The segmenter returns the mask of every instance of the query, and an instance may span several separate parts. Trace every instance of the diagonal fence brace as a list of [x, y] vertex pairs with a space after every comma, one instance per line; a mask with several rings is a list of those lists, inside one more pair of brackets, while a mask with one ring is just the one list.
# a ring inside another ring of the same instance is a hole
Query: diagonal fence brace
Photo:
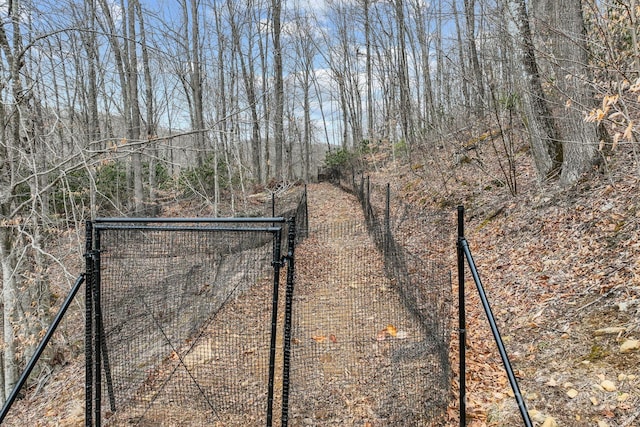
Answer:
[[[464, 310], [464, 260], [466, 260], [471, 272], [493, 335], [513, 392], [525, 427], [533, 427], [524, 399], [521, 392], [510, 361], [483, 286], [481, 281], [467, 241], [464, 235], [463, 219], [464, 211], [464, 207], [458, 207], [458, 273], [462, 288], [459, 290], [461, 299], [460, 304], [460, 310]], [[466, 414], [464, 379], [465, 374], [464, 363], [464, 352], [466, 329], [464, 323], [464, 314], [461, 312], [460, 338], [460, 349], [461, 359], [460, 382], [461, 386], [460, 391], [460, 425], [464, 426], [466, 422], [465, 420]]]

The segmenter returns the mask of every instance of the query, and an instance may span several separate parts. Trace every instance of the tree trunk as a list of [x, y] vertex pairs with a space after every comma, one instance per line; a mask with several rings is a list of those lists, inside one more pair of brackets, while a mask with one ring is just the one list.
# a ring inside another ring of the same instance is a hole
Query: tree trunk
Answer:
[[[269, 46], [269, 38], [267, 34], [262, 34], [259, 27], [258, 47], [261, 71], [261, 85], [265, 94], [270, 92], [267, 61]], [[272, 176], [273, 167], [271, 160], [271, 154], [270, 127], [265, 124], [263, 132], [264, 143], [263, 144], [264, 161], [263, 166], [263, 177], [262, 182], [267, 182]], [[271, 117], [269, 105], [271, 100], [266, 95], [262, 97], [262, 103], [263, 123], [270, 123]], [[260, 20], [259, 15], [254, 15], [256, 20]], [[255, 8], [257, 14], [259, 8]]]
[[460, 25], [457, 8], [453, 1], [452, 6], [456, 29], [458, 49], [458, 53], [460, 65], [461, 80], [463, 103], [465, 110], [465, 114], [469, 114], [471, 110], [470, 106], [471, 102], [471, 98], [469, 92], [469, 88], [468, 75], [466, 63], [466, 57], [464, 54], [464, 46], [462, 38], [462, 31]]
[[276, 155], [275, 168], [275, 176], [284, 180], [286, 172], [284, 169], [283, 157], [284, 145], [284, 92], [283, 73], [282, 50], [280, 37], [281, 35], [281, 16], [282, 0], [272, 0], [272, 31], [273, 43], [274, 77], [275, 82], [274, 93], [274, 143]]
[[4, 396], [8, 396], [11, 392], [18, 379], [18, 368], [16, 352], [16, 341], [14, 327], [17, 315], [17, 301], [16, 262], [13, 247], [16, 240], [13, 230], [11, 226], [0, 226], [0, 262], [2, 266], [2, 273], [3, 277], [2, 288], [3, 335], [4, 387]]
[[471, 100], [472, 109], [479, 118], [483, 115], [484, 103], [484, 87], [482, 71], [480, 66], [475, 37], [475, 0], [464, 0], [466, 24], [466, 31], [469, 54], [469, 58], [474, 76], [474, 83], [472, 86], [474, 95]]
[[139, 18], [140, 34], [140, 41], [142, 57], [142, 63], [144, 76], [145, 92], [146, 124], [146, 139], [150, 145], [151, 155], [149, 156], [148, 173], [149, 192], [148, 194], [150, 203], [155, 203], [157, 182], [156, 169], [157, 148], [155, 142], [151, 142], [156, 136], [155, 111], [155, 107], [152, 76], [149, 57], [143, 12], [139, 0], [136, 0], [136, 10]]
[[241, 45], [240, 29], [239, 27], [241, 22], [249, 22], [250, 16], [245, 15], [236, 20], [235, 17], [235, 2], [228, 0], [226, 5], [230, 15], [230, 21], [233, 42], [239, 58], [244, 85], [247, 96], [248, 107], [251, 114], [251, 126], [252, 130], [251, 143], [251, 156], [254, 180], [260, 184], [262, 175], [261, 166], [261, 146], [260, 125], [258, 113], [258, 103], [256, 95], [253, 65], [252, 55], [251, 51], [247, 52], [248, 57], [246, 60]]
[[[140, 114], [138, 84], [138, 68], [136, 18], [135, 3], [139, 0], [129, 0], [127, 12], [128, 16], [128, 52], [129, 58], [128, 63], [128, 80], [129, 104], [128, 108], [130, 112], [131, 122], [130, 121], [128, 140], [132, 142], [139, 142], [141, 133]], [[134, 197], [134, 210], [136, 215], [142, 215], [144, 208], [143, 178], [141, 152], [143, 148], [141, 145], [135, 146], [134, 144], [133, 149], [132, 158]]]
[[413, 138], [413, 130], [408, 70], [405, 35], [406, 36], [404, 13], [404, 0], [396, 0], [395, 4], [396, 14], [396, 21], [398, 29], [397, 41], [398, 45], [398, 61], [397, 65], [398, 73], [398, 79], [400, 98], [400, 116], [402, 135], [408, 147], [411, 147]]
[[[100, 129], [98, 107], [98, 96], [97, 73], [98, 60], [95, 31], [89, 31], [83, 38], [87, 54], [88, 80], [88, 92], [87, 96], [89, 104], [89, 120], [87, 124], [88, 147], [92, 148], [100, 138]], [[93, 169], [87, 167], [87, 173], [91, 175], [90, 184], [89, 183], [91, 219], [97, 217], [97, 206], [96, 200], [97, 194]], [[96, 5], [95, 0], [91, 0], [87, 2], [88, 9], [87, 16], [90, 30], [95, 30]], [[124, 77], [121, 72], [119, 76]], [[120, 63], [119, 70], [122, 70]], [[117, 46], [117, 41], [113, 41]]]
[[198, 0], [190, 0], [190, 6], [192, 23], [191, 40], [191, 87], [194, 106], [194, 121], [193, 126], [196, 131], [196, 145], [200, 151], [198, 155], [200, 164], [206, 159], [205, 148], [205, 130], [203, 98], [203, 87], [201, 53], [200, 44], [200, 28], [199, 21]]
[[416, 30], [420, 53], [421, 68], [419, 74], [423, 81], [423, 117], [427, 126], [433, 126], [435, 118], [434, 99], [431, 75], [431, 41], [430, 30], [425, 23], [425, 18], [423, 8], [420, 0], [412, 2], [413, 8], [413, 12], [416, 22]]
[[584, 113], [594, 107], [594, 98], [591, 86], [590, 72], [588, 68], [589, 56], [581, 0], [538, 0], [533, 3], [534, 33], [539, 49], [543, 51], [543, 68], [550, 77], [549, 82], [550, 92], [547, 96], [553, 106], [551, 110], [556, 122], [560, 140], [563, 141], [563, 162], [560, 180], [565, 185], [573, 183], [585, 172], [591, 168], [596, 154], [598, 145], [597, 124], [584, 121]]
[[534, 160], [540, 181], [557, 177], [561, 171], [563, 152], [554, 121], [543, 90], [534, 47], [525, 0], [513, 0], [511, 4], [516, 20], [520, 40], [522, 44], [520, 53], [523, 74], [524, 98], [525, 113], [528, 121], [529, 135]]
[[364, 25], [365, 37], [366, 74], [367, 96], [367, 108], [366, 112], [367, 116], [367, 138], [370, 140], [374, 138], [374, 121], [375, 119], [373, 103], [373, 85], [372, 68], [371, 45], [371, 30], [369, 6], [371, 0], [363, 0]]
[[[18, 284], [17, 263], [15, 252], [18, 240], [12, 224], [11, 212], [15, 207], [15, 183], [19, 178], [20, 154], [28, 150], [23, 145], [21, 130], [23, 124], [22, 111], [28, 111], [23, 90], [21, 75], [24, 63], [21, 29], [20, 1], [14, 0], [9, 11], [10, 19], [12, 23], [12, 42], [8, 39], [3, 25], [0, 25], [0, 47], [4, 52], [9, 68], [10, 90], [9, 102], [3, 102], [2, 113], [3, 113], [2, 146], [6, 155], [3, 166], [0, 170], [0, 218], [6, 223], [0, 223], [0, 263], [2, 268], [3, 328], [4, 393], [7, 397], [18, 380], [17, 340], [14, 328], [18, 320], [17, 288]], [[12, 105], [11, 109], [7, 112], [4, 105]]]

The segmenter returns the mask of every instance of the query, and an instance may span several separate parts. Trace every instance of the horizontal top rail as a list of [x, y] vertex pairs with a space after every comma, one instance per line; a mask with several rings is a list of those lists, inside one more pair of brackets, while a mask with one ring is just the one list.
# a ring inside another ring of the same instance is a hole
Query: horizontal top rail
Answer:
[[97, 224], [102, 223], [285, 223], [287, 218], [281, 217], [242, 217], [238, 218], [234, 217], [215, 218], [211, 217], [196, 218], [136, 218], [119, 217], [115, 218], [96, 218], [93, 222]]
[[230, 232], [263, 232], [274, 233], [282, 230], [282, 227], [229, 227], [213, 226], [173, 225], [165, 226], [138, 224], [119, 224], [101, 223], [95, 225], [95, 229], [100, 230], [142, 230], [165, 231], [207, 231]]

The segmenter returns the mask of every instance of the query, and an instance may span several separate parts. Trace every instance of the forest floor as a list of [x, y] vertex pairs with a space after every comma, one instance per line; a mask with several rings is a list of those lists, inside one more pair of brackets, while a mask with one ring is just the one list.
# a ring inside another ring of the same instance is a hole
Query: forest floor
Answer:
[[[633, 165], [632, 153], [621, 153], [608, 171], [594, 173], [569, 188], [537, 183], [525, 152], [518, 159], [518, 193], [513, 196], [501, 182], [499, 170], [478, 162], [464, 163], [444, 175], [433, 160], [413, 160], [403, 165], [387, 162], [370, 175], [373, 183], [390, 183], [401, 199], [426, 212], [449, 210], [453, 216], [457, 204], [466, 205], [466, 235], [535, 426], [574, 426], [625, 427], [640, 426], [640, 351], [637, 347], [640, 332], [640, 172]], [[523, 425], [472, 280], [467, 282], [467, 411], [470, 427]], [[46, 371], [15, 407], [5, 425], [83, 425], [83, 359], [77, 337], [81, 335], [81, 304], [76, 305], [72, 319], [78, 332], [62, 332], [56, 341], [58, 363], [53, 373]], [[352, 197], [324, 184], [308, 188], [321, 212], [352, 216], [359, 206], [346, 200]], [[333, 415], [343, 425], [357, 425], [353, 421], [390, 426], [364, 406], [369, 400], [346, 399], [357, 412]], [[332, 325], [331, 331], [305, 331], [318, 339], [339, 340], [338, 325]], [[457, 334], [452, 334], [451, 363], [455, 373], [452, 388], [456, 392]], [[457, 397], [452, 395], [449, 426], [457, 426]], [[323, 426], [321, 413], [320, 418], [300, 417], [301, 424]], [[72, 237], [61, 237], [63, 252], [75, 253], [68, 250]], [[325, 359], [329, 371], [337, 361]], [[452, 294], [456, 295], [455, 265]], [[322, 214], [316, 220], [327, 221], [329, 216]], [[450, 321], [455, 324], [455, 306]]]

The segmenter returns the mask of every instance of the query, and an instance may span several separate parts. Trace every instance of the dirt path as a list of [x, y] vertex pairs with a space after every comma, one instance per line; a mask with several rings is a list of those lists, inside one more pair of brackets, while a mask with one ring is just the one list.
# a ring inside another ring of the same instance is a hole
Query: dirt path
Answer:
[[434, 357], [426, 342], [426, 332], [404, 305], [394, 285], [384, 274], [384, 262], [367, 231], [360, 206], [354, 197], [328, 184], [319, 184], [308, 187], [310, 237], [299, 245], [296, 252], [296, 289], [295, 294], [292, 357], [291, 426], [400, 426], [428, 426], [430, 403], [427, 398], [434, 385]]

